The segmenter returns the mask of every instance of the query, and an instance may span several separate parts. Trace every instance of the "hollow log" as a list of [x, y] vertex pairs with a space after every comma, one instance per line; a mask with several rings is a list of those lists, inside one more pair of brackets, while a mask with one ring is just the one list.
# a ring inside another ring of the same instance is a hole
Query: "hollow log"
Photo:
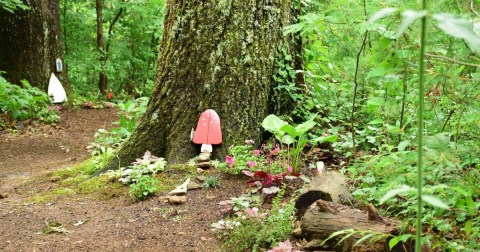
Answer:
[[[307, 250], [328, 249], [333, 249], [337, 251], [388, 251], [388, 240], [399, 233], [400, 223], [397, 219], [381, 217], [373, 205], [369, 204], [366, 212], [349, 206], [323, 200], [318, 200], [308, 208], [302, 218], [301, 223], [302, 236], [310, 242], [304, 249]], [[339, 242], [346, 234], [337, 236], [330, 239], [323, 244], [322, 243], [334, 233], [339, 231], [353, 229], [355, 229], [355, 234], [341, 242]], [[373, 241], [369, 239], [362, 243], [354, 246], [355, 243], [364, 236], [371, 233], [376, 233], [371, 238], [378, 238], [383, 235], [378, 241]], [[397, 246], [399, 249], [394, 248], [394, 251], [404, 251], [405, 246]]]

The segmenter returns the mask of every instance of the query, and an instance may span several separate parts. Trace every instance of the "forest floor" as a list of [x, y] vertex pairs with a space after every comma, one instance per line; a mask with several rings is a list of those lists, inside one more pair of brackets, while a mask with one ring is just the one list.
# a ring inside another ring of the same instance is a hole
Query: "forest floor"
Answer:
[[[52, 172], [58, 169], [71, 167], [76, 163], [83, 161], [90, 156], [86, 148], [93, 140], [95, 132], [100, 128], [113, 128], [112, 122], [118, 119], [115, 110], [73, 109], [61, 111], [61, 121], [54, 125], [30, 125], [21, 130], [0, 133], [0, 251], [218, 251], [220, 243], [210, 229], [210, 225], [223, 217], [218, 207], [218, 202], [232, 197], [239, 196], [246, 182], [239, 178], [223, 175], [220, 189], [188, 191], [188, 203], [174, 206], [161, 199], [165, 192], [140, 202], [133, 201], [127, 194], [128, 187], [107, 193], [69, 193], [59, 196], [61, 191], [54, 197], [44, 197], [40, 201], [38, 196], [62, 188]], [[62, 225], [49, 234], [45, 234], [46, 226], [55, 227], [54, 223]], [[181, 184], [183, 178], [180, 175], [175, 183]]]

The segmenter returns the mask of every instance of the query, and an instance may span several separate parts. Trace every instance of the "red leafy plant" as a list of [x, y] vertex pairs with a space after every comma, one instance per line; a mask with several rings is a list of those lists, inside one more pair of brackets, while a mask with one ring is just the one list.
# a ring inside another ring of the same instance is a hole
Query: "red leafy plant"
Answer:
[[253, 192], [256, 192], [261, 189], [263, 193], [268, 195], [271, 194], [275, 194], [280, 191], [280, 188], [287, 173], [285, 172], [278, 174], [274, 174], [263, 171], [259, 171], [253, 172], [246, 170], [242, 171], [243, 174], [252, 178], [246, 184], [254, 188]]

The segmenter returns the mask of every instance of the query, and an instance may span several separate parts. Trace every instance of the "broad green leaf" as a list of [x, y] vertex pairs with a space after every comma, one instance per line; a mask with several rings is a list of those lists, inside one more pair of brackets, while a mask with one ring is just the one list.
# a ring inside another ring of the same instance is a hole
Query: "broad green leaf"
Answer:
[[408, 140], [407, 140], [400, 142], [397, 147], [397, 148], [399, 152], [403, 152], [410, 143]]
[[303, 123], [296, 126], [295, 129], [298, 135], [302, 135], [304, 134], [314, 127], [315, 125], [314, 118], [316, 117], [312, 117], [311, 119]]
[[397, 11], [397, 8], [384, 8], [372, 15], [370, 19], [367, 22], [367, 24], [372, 24], [381, 19], [387, 16], [391, 15]]
[[271, 114], [264, 119], [262, 123], [262, 127], [266, 130], [275, 134], [280, 134], [281, 131], [280, 128], [288, 123], [282, 120], [275, 115]]
[[383, 124], [383, 120], [379, 118], [380, 119], [378, 119], [373, 120], [369, 122], [367, 123], [371, 125], [378, 124]]
[[420, 11], [408, 10], [404, 10], [406, 11], [402, 12], [403, 19], [397, 31], [397, 33], [395, 37], [400, 37], [409, 26], [418, 19], [419, 19], [426, 16], [427, 15], [427, 11], [424, 10]]
[[463, 18], [459, 18], [449, 13], [442, 13], [433, 15], [433, 18], [437, 20], [437, 26], [447, 34], [456, 38], [460, 38], [465, 40], [468, 44], [473, 52], [480, 54], [480, 38], [473, 30], [473, 25], [470, 21]]
[[298, 136], [298, 132], [296, 131], [295, 127], [292, 126], [288, 124], [283, 125], [280, 129], [280, 131], [281, 131], [294, 138]]
[[383, 105], [385, 102], [385, 100], [383, 98], [379, 97], [373, 97], [367, 101], [367, 112], [369, 113], [373, 111], [376, 108]]
[[426, 202], [435, 207], [436, 207], [444, 209], [449, 209], [449, 206], [439, 199], [432, 195], [422, 195], [422, 200]]
[[379, 203], [382, 204], [388, 200], [396, 196], [396, 195], [412, 191], [415, 189], [406, 185], [402, 185], [401, 187], [394, 189], [390, 190], [381, 198]]
[[329, 135], [331, 136], [319, 137], [315, 138], [311, 140], [311, 143], [316, 144], [322, 143], [324, 142], [328, 142], [332, 143], [336, 141], [337, 141], [338, 137], [338, 135]]
[[283, 135], [285, 136], [281, 137], [281, 142], [285, 144], [290, 145], [294, 143], [295, 141], [295, 140], [292, 136], [288, 135]]

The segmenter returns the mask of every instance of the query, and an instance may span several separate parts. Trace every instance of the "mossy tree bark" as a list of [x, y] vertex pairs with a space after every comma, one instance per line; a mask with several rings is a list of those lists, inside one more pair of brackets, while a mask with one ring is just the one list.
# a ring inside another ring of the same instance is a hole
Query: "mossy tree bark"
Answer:
[[62, 47], [60, 27], [59, 5], [59, 1], [55, 0], [28, 0], [24, 2], [32, 9], [28, 10], [18, 10], [12, 14], [0, 8], [0, 71], [6, 71], [6, 79], [13, 83], [19, 84], [21, 80], [26, 79], [31, 85], [46, 91], [51, 73], [55, 72], [57, 76], [62, 83], [68, 95], [72, 94], [66, 70], [65, 68], [62, 73], [56, 73], [56, 59], [59, 58], [63, 61], [64, 57]]
[[215, 110], [221, 118], [223, 137], [223, 145], [214, 146], [214, 158], [226, 154], [227, 147], [233, 144], [241, 144], [247, 139], [260, 140], [262, 132], [260, 122], [268, 115], [273, 85], [272, 76], [275, 70], [275, 58], [288, 41], [282, 34], [284, 27], [290, 24], [292, 9], [292, 0], [168, 0], [164, 24], [164, 30], [158, 62], [158, 67], [155, 79], [156, 85], [147, 109], [138, 127], [119, 151], [118, 158], [112, 161], [105, 169], [118, 168], [119, 163], [124, 166], [148, 150], [159, 156], [164, 156], [171, 164], [184, 162], [198, 154], [199, 146], [192, 144], [189, 138], [191, 129], [195, 127], [201, 112], [210, 108]]

